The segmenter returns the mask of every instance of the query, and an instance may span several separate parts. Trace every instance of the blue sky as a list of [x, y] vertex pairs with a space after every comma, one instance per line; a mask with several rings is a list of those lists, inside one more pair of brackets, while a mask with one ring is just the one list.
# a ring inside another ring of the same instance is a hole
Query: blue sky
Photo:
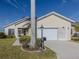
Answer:
[[[36, 16], [40, 17], [41, 16], [46, 14], [52, 11], [55, 11], [63, 15], [72, 19], [76, 21], [79, 21], [79, 0], [36, 0]], [[0, 0], [0, 31], [3, 27], [3, 26], [7, 24], [15, 21], [25, 16], [29, 16], [30, 18], [30, 0]]]

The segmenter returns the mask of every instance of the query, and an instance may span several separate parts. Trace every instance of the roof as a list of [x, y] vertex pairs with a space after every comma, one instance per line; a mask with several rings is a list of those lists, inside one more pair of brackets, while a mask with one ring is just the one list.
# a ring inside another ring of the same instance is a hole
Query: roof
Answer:
[[[75, 21], [70, 19], [71, 18], [68, 18], [58, 13], [54, 12], [51, 12], [47, 14], [36, 19], [39, 21], [42, 20], [42, 19], [47, 17], [51, 15], [54, 15], [64, 19], [65, 20], [70, 22], [75, 23]], [[23, 18], [22, 18], [19, 20], [13, 23], [11, 23], [5, 26], [6, 27], [10, 26], [11, 25], [23, 22], [27, 20], [31, 21], [30, 20], [30, 18], [29, 17], [25, 17]]]
[[47, 14], [38, 18], [38, 20], [42, 20], [42, 19], [47, 17], [51, 15], [54, 15], [64, 19], [64, 20], [74, 23], [75, 21], [62, 15], [56, 12], [51, 12]]
[[4, 28], [10, 26], [14, 24], [17, 25], [15, 24], [21, 23], [28, 20], [30, 21], [30, 18], [29, 17], [25, 17], [23, 18], [22, 18], [19, 20], [15, 22], [9, 24], [5, 26], [4, 27]]

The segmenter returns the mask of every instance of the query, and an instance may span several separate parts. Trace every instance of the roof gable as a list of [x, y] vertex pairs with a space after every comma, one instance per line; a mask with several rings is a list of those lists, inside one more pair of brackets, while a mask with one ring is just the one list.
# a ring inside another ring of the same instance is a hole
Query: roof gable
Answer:
[[22, 18], [19, 20], [13, 23], [7, 24], [9, 25], [4, 26], [4, 28], [15, 24], [16, 25], [25, 21], [29, 20], [30, 22], [30, 18], [29, 17], [25, 17], [23, 18]]
[[74, 23], [75, 21], [68, 18], [64, 16], [59, 14], [60, 13], [53, 12], [51, 12], [47, 14], [38, 18], [38, 21], [42, 20], [42, 19], [47, 17], [51, 15], [54, 15], [58, 17], [63, 18], [63, 20], [64, 20]]

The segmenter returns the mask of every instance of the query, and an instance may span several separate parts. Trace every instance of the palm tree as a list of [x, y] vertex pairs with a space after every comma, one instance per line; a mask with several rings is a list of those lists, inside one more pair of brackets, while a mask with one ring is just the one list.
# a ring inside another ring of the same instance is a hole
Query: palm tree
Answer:
[[[36, 33], [36, 26], [35, 13], [35, 0], [31, 0], [31, 31], [32, 33], [31, 37], [30, 46], [31, 48], [35, 48], [36, 40], [36, 36], [37, 38]], [[8, 2], [17, 8], [17, 5], [12, 2], [12, 0], [8, 0]], [[18, 38], [18, 33], [16, 28], [17, 35], [16, 33], [16, 38]], [[25, 13], [25, 10], [23, 6], [22, 7]], [[17, 0], [13, 1], [17, 3]]]

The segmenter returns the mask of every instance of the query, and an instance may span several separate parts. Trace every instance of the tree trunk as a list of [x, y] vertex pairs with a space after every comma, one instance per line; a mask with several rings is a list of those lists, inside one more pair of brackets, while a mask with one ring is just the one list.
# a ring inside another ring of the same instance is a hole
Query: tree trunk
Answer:
[[30, 46], [31, 48], [35, 48], [36, 44], [36, 25], [35, 12], [35, 0], [31, 0], [31, 37]]

